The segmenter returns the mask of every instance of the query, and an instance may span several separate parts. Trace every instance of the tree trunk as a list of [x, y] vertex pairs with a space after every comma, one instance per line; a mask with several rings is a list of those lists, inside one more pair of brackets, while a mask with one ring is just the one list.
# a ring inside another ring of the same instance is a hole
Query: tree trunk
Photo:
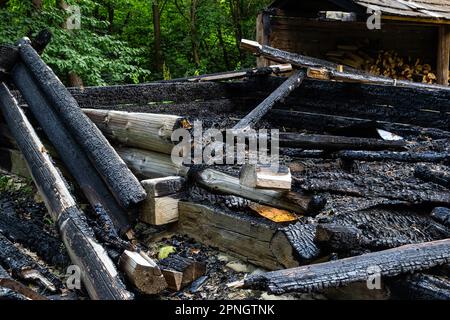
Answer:
[[161, 26], [160, 11], [159, 0], [153, 0], [152, 9], [153, 17], [154, 39], [154, 48], [155, 52], [154, 53], [156, 70], [160, 73], [162, 73], [163, 69], [163, 56], [161, 42]]

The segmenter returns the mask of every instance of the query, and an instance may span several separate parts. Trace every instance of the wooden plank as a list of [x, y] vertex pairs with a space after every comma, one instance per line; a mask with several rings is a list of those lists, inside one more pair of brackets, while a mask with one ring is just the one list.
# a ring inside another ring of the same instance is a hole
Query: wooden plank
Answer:
[[449, 72], [450, 66], [449, 62], [450, 58], [450, 26], [440, 26], [438, 32], [438, 38], [437, 61], [437, 82], [442, 85], [449, 86]]
[[344, 286], [355, 282], [366, 281], [370, 279], [370, 268], [379, 271], [381, 277], [392, 277], [400, 274], [429, 269], [436, 266], [447, 264], [450, 262], [450, 239], [437, 241], [408, 245], [386, 250], [318, 264], [271, 272], [264, 274], [251, 276], [243, 280], [244, 286], [248, 288], [252, 288], [265, 289], [272, 293], [279, 294], [290, 292], [309, 292], [322, 290], [328, 288]]
[[44, 62], [26, 40], [20, 43], [19, 47], [20, 55], [24, 64], [33, 76], [35, 80], [52, 106], [74, 138], [85, 152], [112, 193], [122, 207], [127, 208], [133, 207], [145, 199], [146, 194], [139, 182], [99, 130], [82, 111], [77, 102], [50, 68]]
[[239, 179], [241, 185], [253, 188], [284, 190], [290, 191], [291, 189], [292, 179], [289, 167], [282, 166], [278, 167], [276, 171], [269, 166], [254, 165], [244, 164], [241, 169]]
[[143, 222], [153, 225], [164, 225], [178, 221], [179, 214], [178, 209], [178, 205], [179, 199], [172, 195], [173, 196], [155, 197], [149, 197], [145, 200], [140, 209], [139, 219]]
[[148, 197], [159, 197], [166, 196], [174, 194], [181, 192], [184, 187], [186, 182], [185, 179], [179, 176], [168, 176], [170, 177], [157, 178], [140, 181], [147, 193]]
[[102, 246], [97, 243], [94, 233], [78, 208], [73, 197], [67, 188], [67, 183], [53, 164], [51, 158], [26, 117], [5, 85], [1, 83], [0, 90], [0, 106], [6, 121], [26, 160], [34, 181], [44, 199], [47, 208], [53, 220], [57, 225], [66, 248], [73, 263], [80, 267], [82, 280], [91, 299], [132, 299], [132, 294], [126, 290], [113, 263]]

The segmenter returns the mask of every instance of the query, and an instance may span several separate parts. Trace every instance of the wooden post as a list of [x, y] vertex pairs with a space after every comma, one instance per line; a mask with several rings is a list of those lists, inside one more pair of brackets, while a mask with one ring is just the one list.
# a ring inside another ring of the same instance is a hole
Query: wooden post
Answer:
[[438, 84], [444, 85], [448, 86], [449, 74], [450, 64], [449, 66], [450, 52], [450, 27], [445, 25], [441, 25], [443, 26], [439, 26], [438, 37], [438, 41], [437, 64], [437, 78]]
[[[268, 14], [264, 12], [262, 12], [258, 14], [256, 24], [256, 38], [258, 42], [264, 44], [268, 44], [268, 39], [267, 28], [265, 27], [267, 18], [268, 18]], [[270, 65], [270, 61], [264, 57], [262, 56], [258, 56], [256, 60], [257, 62], [257, 67], [266, 67]]]

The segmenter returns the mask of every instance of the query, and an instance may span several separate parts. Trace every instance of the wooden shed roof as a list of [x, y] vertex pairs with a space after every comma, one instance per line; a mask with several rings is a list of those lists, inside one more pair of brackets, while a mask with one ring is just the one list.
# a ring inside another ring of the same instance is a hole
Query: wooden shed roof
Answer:
[[[346, 9], [354, 7], [355, 5], [361, 9], [365, 10], [368, 8], [381, 11], [383, 15], [398, 17], [399, 19], [404, 18], [413, 18], [433, 20], [443, 20], [450, 21], [450, 0], [327, 0], [331, 3]], [[278, 0], [273, 3], [271, 7], [282, 7], [293, 2], [300, 3], [304, 1], [292, 0]]]

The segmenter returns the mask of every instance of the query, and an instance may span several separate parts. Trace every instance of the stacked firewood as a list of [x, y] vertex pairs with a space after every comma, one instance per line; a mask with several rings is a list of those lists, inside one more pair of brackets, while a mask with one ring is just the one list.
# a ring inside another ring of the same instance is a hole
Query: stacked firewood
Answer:
[[358, 69], [364, 70], [373, 74], [390, 77], [399, 80], [406, 80], [431, 84], [436, 83], [437, 79], [435, 70], [430, 64], [414, 58], [401, 56], [395, 50], [381, 50], [374, 54], [368, 54], [364, 49], [357, 46], [338, 46], [336, 51], [329, 52], [325, 55], [332, 61]]

